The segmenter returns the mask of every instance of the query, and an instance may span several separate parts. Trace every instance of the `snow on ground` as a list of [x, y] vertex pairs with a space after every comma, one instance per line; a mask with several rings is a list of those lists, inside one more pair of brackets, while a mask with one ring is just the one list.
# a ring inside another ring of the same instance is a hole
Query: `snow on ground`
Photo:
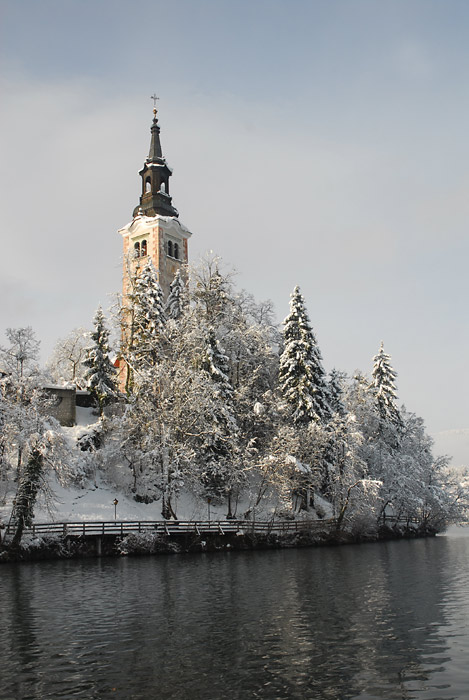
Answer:
[[318, 513], [321, 513], [322, 517], [329, 518], [333, 518], [334, 516], [332, 505], [330, 502], [320, 496], [319, 494], [315, 493], [314, 496], [314, 505]]
[[[52, 509], [48, 510], [43, 498], [38, 502], [35, 509], [35, 522], [57, 522], [108, 521], [114, 520], [114, 499], [117, 498], [116, 517], [118, 521], [127, 521], [162, 520], [161, 509], [161, 500], [148, 504], [136, 502], [132, 497], [98, 479], [96, 483], [84, 489], [76, 488], [63, 488], [54, 477], [51, 483], [54, 504]], [[225, 520], [227, 513], [227, 504], [209, 506], [206, 500], [198, 498], [189, 493], [182, 493], [173, 504], [179, 520], [217, 520]], [[238, 504], [237, 517], [242, 518], [249, 507], [249, 502], [244, 500]], [[258, 519], [271, 517], [271, 510], [268, 506], [267, 509], [261, 510], [255, 515]]]
[[53, 476], [50, 483], [53, 494], [53, 507], [49, 510], [42, 498], [37, 504], [35, 510], [35, 522], [48, 522], [52, 520], [57, 522], [100, 521], [109, 521], [114, 520], [114, 499], [117, 499], [116, 516], [118, 520], [152, 520], [159, 519], [160, 515], [157, 511], [158, 504], [147, 505], [138, 503], [111, 486], [97, 480], [96, 486], [92, 484], [84, 489], [71, 487], [64, 489]]
[[[118, 498], [117, 515], [119, 520], [139, 520], [156, 519], [160, 517], [156, 510], [157, 503], [153, 507], [137, 503], [116, 490], [105, 484], [99, 484], [97, 488], [93, 486], [83, 489], [71, 487], [66, 489], [60, 485], [53, 475], [50, 480], [50, 486], [52, 493], [52, 503], [48, 507], [43, 496], [39, 498], [35, 508], [35, 516], [34, 521], [38, 523], [56, 521], [54, 522], [90, 521], [94, 520], [103, 521], [114, 520], [114, 499]], [[4, 506], [0, 507], [0, 517], [4, 522], [8, 522], [11, 510], [11, 498], [9, 498]]]
[[[161, 509], [161, 500], [148, 504], [136, 502], [132, 497], [99, 479], [84, 488], [70, 487], [65, 488], [59, 484], [55, 475], [51, 475], [49, 483], [51, 492], [48, 504], [42, 495], [36, 504], [34, 521], [38, 523], [53, 522], [114, 521], [114, 498], [118, 500], [116, 511], [116, 519], [120, 521], [147, 521], [162, 520]], [[179, 520], [225, 520], [227, 513], [227, 503], [220, 505], [209, 504], [205, 499], [199, 498], [190, 493], [182, 493], [173, 504]], [[256, 520], [267, 520], [273, 516], [274, 504], [267, 502], [263, 507], [259, 506], [256, 510], [255, 516]], [[5, 505], [0, 506], [0, 519], [7, 524], [11, 514], [13, 493], [10, 493]], [[236, 518], [242, 519], [245, 513], [250, 507], [250, 500], [246, 497], [237, 504]]]
[[[49, 477], [49, 494], [47, 498], [40, 494], [35, 507], [35, 523], [56, 522], [114, 521], [114, 501], [117, 497], [116, 519], [120, 521], [129, 521], [162, 520], [161, 510], [162, 506], [161, 500], [148, 504], [136, 502], [130, 495], [104, 481], [98, 474], [95, 480], [90, 480], [83, 489], [77, 486], [63, 487], [52, 472]], [[225, 520], [227, 515], [227, 504], [217, 505], [193, 494], [184, 492], [172, 504], [179, 520]], [[278, 500], [273, 501], [266, 499], [253, 511], [253, 496], [246, 493], [237, 504], [233, 503], [236, 518], [243, 519], [246, 512], [250, 510], [250, 517], [260, 520], [267, 520], [273, 517], [280, 504]], [[76, 446], [77, 439], [86, 432], [99, 420], [93, 413], [93, 409], [77, 407], [77, 424], [72, 427], [62, 427], [63, 434], [72, 448]], [[10, 483], [10, 490], [6, 493], [0, 489], [0, 522], [8, 523], [12, 509], [14, 494]], [[325, 517], [331, 517], [331, 505], [316, 495], [316, 502]]]
[[87, 426], [97, 421], [99, 417], [93, 414], [94, 408], [88, 408], [82, 407], [76, 406], [76, 425], [73, 429], [82, 426]]
[[[44, 497], [40, 496], [36, 504], [34, 521], [37, 523], [56, 522], [114, 521], [114, 498], [118, 500], [116, 511], [116, 519], [120, 521], [129, 521], [162, 520], [161, 509], [161, 500], [148, 504], [136, 502], [132, 497], [99, 479], [84, 488], [70, 487], [65, 488], [59, 484], [55, 475], [51, 475], [49, 482], [51, 493], [47, 503]], [[227, 505], [209, 505], [205, 499], [198, 498], [189, 493], [182, 493], [173, 504], [179, 520], [218, 520], [226, 520]], [[10, 493], [4, 505], [0, 506], [0, 519], [7, 524], [11, 514], [13, 493]], [[264, 508], [257, 508], [256, 519], [267, 519], [272, 517], [273, 505], [268, 503]], [[236, 518], [243, 518], [250, 505], [246, 498], [238, 503]]]

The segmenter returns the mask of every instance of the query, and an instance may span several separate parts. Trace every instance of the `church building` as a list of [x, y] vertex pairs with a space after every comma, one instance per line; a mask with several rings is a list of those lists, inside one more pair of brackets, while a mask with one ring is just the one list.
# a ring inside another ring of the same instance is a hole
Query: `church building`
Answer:
[[170, 285], [177, 271], [188, 262], [188, 243], [191, 233], [180, 221], [177, 209], [173, 206], [169, 183], [172, 171], [163, 156], [160, 139], [160, 128], [158, 123], [156, 107], [153, 111], [154, 116], [151, 128], [151, 140], [149, 154], [139, 174], [141, 178], [141, 194], [139, 204], [134, 208], [132, 221], [119, 231], [123, 238], [124, 269], [123, 274], [123, 297], [127, 292], [129, 274], [134, 274], [151, 259], [157, 272], [159, 282], [165, 298], [168, 296]]
[[[160, 128], [158, 123], [156, 107], [154, 108], [151, 129], [151, 140], [149, 153], [139, 174], [141, 178], [141, 192], [139, 204], [134, 208], [132, 221], [119, 231], [123, 239], [123, 305], [125, 309], [131, 279], [135, 278], [148, 261], [152, 261], [165, 299], [167, 299], [171, 284], [177, 272], [188, 263], [188, 243], [191, 233], [180, 221], [177, 209], [173, 206], [169, 183], [172, 171], [163, 156], [160, 139]], [[130, 375], [124, 358], [120, 356], [116, 361], [115, 365], [119, 373], [119, 385], [122, 392], [126, 390]], [[122, 339], [124, 346], [128, 339], [124, 323], [122, 330]]]

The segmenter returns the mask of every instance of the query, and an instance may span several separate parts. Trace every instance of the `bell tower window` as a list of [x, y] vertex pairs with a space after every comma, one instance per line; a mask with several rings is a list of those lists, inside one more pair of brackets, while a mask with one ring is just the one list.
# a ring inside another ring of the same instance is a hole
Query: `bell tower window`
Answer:
[[174, 243], [173, 249], [174, 253], [174, 257], [175, 259], [179, 259], [179, 247], [178, 243]]
[[137, 241], [134, 245], [134, 256], [135, 258], [139, 258], [140, 256], [140, 243], [138, 242]]
[[144, 239], [141, 243], [141, 257], [147, 256], [147, 241], [145, 240]]
[[168, 246], [167, 244], [168, 252], [168, 256], [173, 257], [173, 245], [172, 241], [168, 241]]
[[145, 191], [146, 193], [151, 192], [151, 178], [149, 177], [147, 177], [145, 181]]

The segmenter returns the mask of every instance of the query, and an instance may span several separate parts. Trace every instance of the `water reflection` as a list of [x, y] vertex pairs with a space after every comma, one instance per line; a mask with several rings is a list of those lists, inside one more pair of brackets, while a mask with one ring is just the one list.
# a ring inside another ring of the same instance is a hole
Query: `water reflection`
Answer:
[[469, 538], [438, 538], [425, 540], [331, 548], [175, 556], [134, 559], [57, 562], [1, 567], [0, 591], [3, 611], [0, 638], [3, 698], [105, 698], [185, 700], [230, 698], [360, 700], [417, 698], [427, 700], [466, 698], [469, 601]]

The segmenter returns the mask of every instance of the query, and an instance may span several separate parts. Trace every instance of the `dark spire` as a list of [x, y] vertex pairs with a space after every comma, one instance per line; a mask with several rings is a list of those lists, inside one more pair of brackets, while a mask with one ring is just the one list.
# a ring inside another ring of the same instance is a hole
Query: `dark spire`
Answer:
[[157, 111], [155, 107], [153, 122], [151, 128], [151, 141], [149, 154], [146, 162], [154, 162], [163, 160], [160, 139], [160, 128], [158, 124], [158, 120], [156, 115]]
[[134, 217], [141, 213], [150, 216], [160, 215], [178, 217], [178, 212], [172, 205], [172, 199], [169, 193], [169, 181], [172, 171], [163, 156], [160, 140], [160, 129], [157, 117], [156, 106], [153, 110], [154, 115], [151, 130], [151, 141], [149, 154], [142, 169], [139, 173], [142, 179], [142, 192], [139, 203], [132, 213]]

